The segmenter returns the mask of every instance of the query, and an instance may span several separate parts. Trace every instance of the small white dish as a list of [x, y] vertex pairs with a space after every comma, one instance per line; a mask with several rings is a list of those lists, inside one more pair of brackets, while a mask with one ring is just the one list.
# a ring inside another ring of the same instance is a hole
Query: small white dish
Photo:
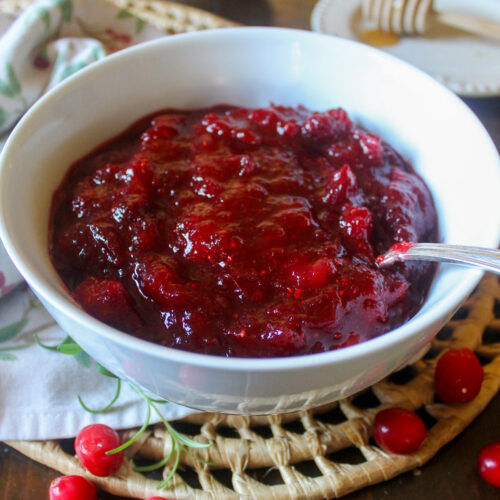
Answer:
[[[500, 96], [500, 41], [476, 36], [462, 31], [432, 23], [426, 36], [402, 37], [393, 45], [381, 45], [376, 47], [423, 70], [459, 95], [473, 97]], [[311, 17], [311, 27], [315, 31], [362, 42], [366, 28], [362, 23], [361, 10], [362, 0], [321, 0], [316, 4]], [[500, 22], [500, 2], [493, 0], [435, 0], [434, 5], [437, 10], [445, 10], [468, 14]]]
[[496, 148], [478, 120], [463, 102], [429, 76], [402, 61], [358, 43], [305, 31], [262, 28], [230, 28], [167, 37], [122, 51], [81, 71], [44, 96], [28, 111], [9, 138], [0, 158], [0, 234], [11, 258], [54, 318], [92, 357], [114, 373], [166, 399], [198, 409], [239, 414], [268, 414], [302, 410], [343, 398], [369, 387], [419, 354], [478, 283], [482, 272], [441, 265], [422, 309], [403, 326], [371, 340], [339, 350], [311, 355], [266, 359], [230, 358], [187, 352], [153, 344], [111, 328], [85, 313], [70, 297], [50, 261], [48, 249], [48, 223], [52, 194], [72, 163], [143, 116], [161, 108], [200, 108], [223, 102], [255, 107], [274, 103], [286, 105], [302, 104], [318, 111], [342, 105], [356, 122], [385, 139], [411, 161], [433, 192], [440, 223], [440, 235], [444, 242], [497, 247], [500, 236], [500, 214], [497, 207], [500, 190], [500, 162]]

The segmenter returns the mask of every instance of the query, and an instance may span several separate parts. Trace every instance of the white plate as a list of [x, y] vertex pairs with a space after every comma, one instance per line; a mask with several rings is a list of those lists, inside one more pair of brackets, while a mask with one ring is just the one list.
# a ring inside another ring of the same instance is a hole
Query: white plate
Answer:
[[[378, 47], [382, 50], [406, 61], [422, 69], [458, 94], [473, 97], [479, 97], [500, 95], [500, 41], [476, 36], [440, 25], [433, 25], [424, 37], [402, 37], [396, 44]], [[361, 0], [320, 0], [314, 8], [311, 19], [311, 27], [315, 31], [360, 41], [364, 30], [361, 17]], [[500, 22], [500, 0], [438, 0], [434, 2], [437, 10], [447, 10], [469, 14]]]

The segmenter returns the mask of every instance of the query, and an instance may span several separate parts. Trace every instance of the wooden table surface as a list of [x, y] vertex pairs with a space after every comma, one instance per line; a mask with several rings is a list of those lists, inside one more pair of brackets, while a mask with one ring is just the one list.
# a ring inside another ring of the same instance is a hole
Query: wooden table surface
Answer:
[[[475, 464], [477, 453], [482, 446], [493, 441], [500, 441], [500, 393], [492, 402], [483, 414], [476, 419], [465, 432], [438, 453], [436, 457], [418, 471], [407, 473], [390, 481], [368, 488], [345, 497], [351, 500], [381, 500], [385, 499], [428, 500], [471, 500], [476, 499], [491, 500], [500, 498], [500, 491], [481, 480], [477, 473]], [[202, 8], [240, 23], [250, 25], [270, 25], [309, 29], [310, 14], [316, 0], [188, 0], [180, 3]], [[28, 459], [0, 442], [0, 500], [44, 500], [48, 498], [47, 492], [50, 481], [59, 474]], [[487, 99], [467, 99], [466, 102], [480, 118], [490, 133], [498, 148], [500, 149], [500, 97]], [[100, 500], [117, 500], [119, 498], [102, 493]]]

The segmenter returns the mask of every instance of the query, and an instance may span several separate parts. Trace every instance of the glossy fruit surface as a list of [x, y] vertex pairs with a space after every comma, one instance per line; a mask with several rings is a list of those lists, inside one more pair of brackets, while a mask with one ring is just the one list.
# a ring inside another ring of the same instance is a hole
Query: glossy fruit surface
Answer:
[[500, 487], [500, 442], [496, 442], [488, 445], [481, 449], [478, 455], [478, 467], [481, 477], [486, 481], [496, 487]]
[[246, 357], [284, 356], [328, 351], [367, 340], [398, 326], [414, 314], [423, 301], [434, 269], [425, 263], [399, 265], [381, 270], [374, 257], [397, 242], [434, 240], [436, 229], [436, 216], [430, 192], [408, 163], [380, 138], [355, 126], [342, 108], [313, 113], [302, 106], [253, 109], [218, 106], [208, 109], [189, 111], [167, 110], [140, 120], [126, 132], [76, 163], [53, 198], [51, 255], [54, 264], [74, 297], [86, 311], [107, 324], [164, 345], [202, 353]]
[[417, 451], [425, 439], [427, 434], [426, 428], [420, 417], [411, 411], [401, 408], [394, 407], [386, 409], [379, 412], [375, 417], [373, 427], [373, 436], [378, 445], [385, 450], [397, 454], [411, 454]]
[[105, 477], [110, 475], [117, 471], [123, 460], [123, 451], [115, 454], [107, 455], [106, 452], [114, 449], [121, 445], [121, 440], [119, 435], [114, 429], [102, 424], [92, 424], [82, 429], [75, 440], [75, 450], [80, 462], [88, 471], [97, 476], [101, 477]]
[[476, 397], [480, 390], [484, 375], [484, 370], [473, 351], [465, 348], [463, 349], [451, 349], [444, 353], [439, 359], [436, 366], [435, 375], [435, 390], [438, 397], [445, 403], [464, 403], [470, 401]]
[[70, 475], [57, 478], [51, 482], [49, 489], [49, 500], [97, 500], [97, 491], [95, 486], [88, 480], [82, 476], [74, 475]]

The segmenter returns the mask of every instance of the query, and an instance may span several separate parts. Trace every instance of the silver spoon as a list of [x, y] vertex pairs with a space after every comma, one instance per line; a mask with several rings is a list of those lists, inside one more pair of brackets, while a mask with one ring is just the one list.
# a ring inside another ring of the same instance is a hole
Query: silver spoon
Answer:
[[434, 243], [401, 243], [395, 245], [387, 252], [383, 256], [378, 257], [377, 262], [379, 266], [389, 266], [396, 262], [403, 262], [409, 260], [422, 260], [453, 263], [466, 266], [482, 268], [500, 275], [500, 250], [477, 247]]

